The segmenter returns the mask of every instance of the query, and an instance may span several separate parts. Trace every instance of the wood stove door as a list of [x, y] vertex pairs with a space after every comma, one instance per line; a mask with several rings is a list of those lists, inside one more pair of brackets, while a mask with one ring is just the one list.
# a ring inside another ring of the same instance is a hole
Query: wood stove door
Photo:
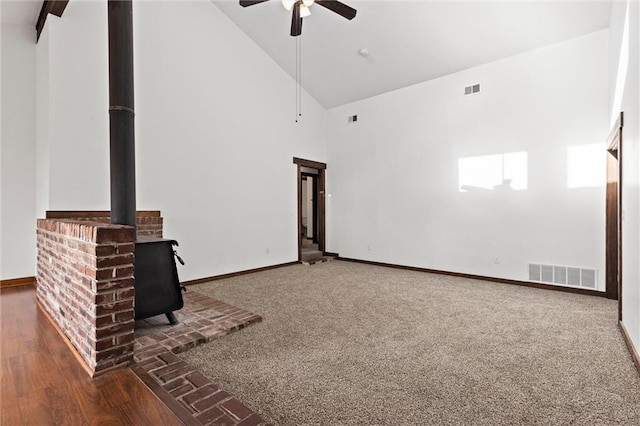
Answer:
[[163, 239], [151, 239], [136, 242], [135, 249], [135, 316], [136, 320], [142, 319], [157, 315], [170, 313], [183, 307], [181, 288], [176, 267], [173, 248], [175, 241]]

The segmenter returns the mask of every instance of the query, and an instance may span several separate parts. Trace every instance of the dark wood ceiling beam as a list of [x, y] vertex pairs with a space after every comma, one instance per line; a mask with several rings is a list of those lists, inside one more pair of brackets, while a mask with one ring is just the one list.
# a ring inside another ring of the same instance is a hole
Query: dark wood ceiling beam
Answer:
[[37, 40], [39, 40], [42, 31], [43, 31], [47, 17], [49, 13], [53, 14], [59, 17], [61, 17], [69, 1], [70, 0], [45, 0], [43, 3], [36, 25], [37, 36]]

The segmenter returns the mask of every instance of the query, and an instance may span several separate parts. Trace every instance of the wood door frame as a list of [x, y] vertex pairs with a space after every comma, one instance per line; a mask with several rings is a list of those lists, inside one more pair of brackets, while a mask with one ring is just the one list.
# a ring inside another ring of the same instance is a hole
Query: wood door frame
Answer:
[[624, 120], [624, 113], [621, 112], [607, 139], [607, 179], [606, 202], [606, 283], [605, 294], [607, 298], [618, 300], [618, 318], [622, 320], [622, 151], [622, 140]]
[[318, 245], [321, 252], [325, 253], [325, 239], [326, 235], [325, 222], [325, 191], [326, 185], [325, 178], [327, 166], [325, 163], [293, 157], [293, 163], [297, 165], [297, 192], [298, 228], [297, 232], [298, 246], [298, 261], [302, 260], [302, 198], [302, 167], [314, 169], [318, 171], [317, 180], [317, 193], [313, 195], [317, 202], [317, 224]]

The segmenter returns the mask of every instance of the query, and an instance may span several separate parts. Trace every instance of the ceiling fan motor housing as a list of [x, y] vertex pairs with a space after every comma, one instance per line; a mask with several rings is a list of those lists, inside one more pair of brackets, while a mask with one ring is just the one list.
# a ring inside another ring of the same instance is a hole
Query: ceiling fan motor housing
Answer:
[[[310, 14], [309, 7], [314, 4], [318, 4], [349, 20], [356, 18], [357, 10], [347, 5], [336, 0], [281, 0], [284, 7], [288, 10], [292, 10], [291, 36], [299, 36], [302, 31], [302, 19]], [[246, 7], [266, 2], [267, 0], [239, 0], [240, 7]]]

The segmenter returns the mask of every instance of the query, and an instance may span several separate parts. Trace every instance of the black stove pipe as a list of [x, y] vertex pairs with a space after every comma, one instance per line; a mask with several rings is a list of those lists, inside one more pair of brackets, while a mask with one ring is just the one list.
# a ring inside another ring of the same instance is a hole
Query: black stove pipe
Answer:
[[134, 119], [133, 31], [132, 10], [132, 0], [108, 0], [109, 78], [110, 151], [111, 224], [136, 226], [135, 146]]

